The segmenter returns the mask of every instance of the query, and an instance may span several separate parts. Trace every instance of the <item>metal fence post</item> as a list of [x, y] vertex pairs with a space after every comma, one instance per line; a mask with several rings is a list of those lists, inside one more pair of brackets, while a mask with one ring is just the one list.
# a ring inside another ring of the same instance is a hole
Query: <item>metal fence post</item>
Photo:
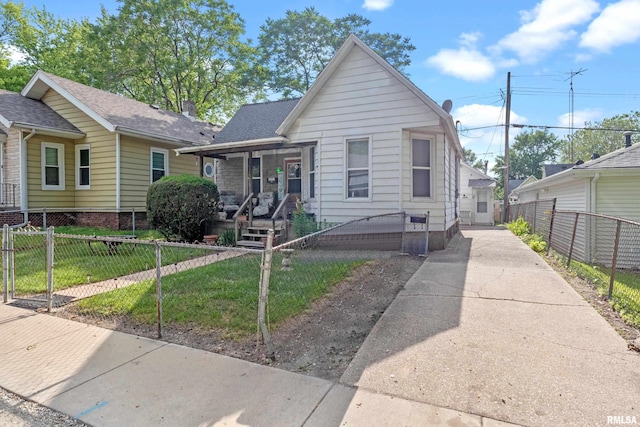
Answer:
[[43, 229], [47, 230], [47, 215], [46, 208], [43, 208], [43, 214], [42, 219], [43, 223], [42, 225]]
[[135, 234], [136, 229], [135, 216], [135, 208], [132, 208], [132, 234], [136, 235]]
[[47, 278], [47, 311], [51, 312], [52, 308], [53, 290], [54, 280], [53, 276], [54, 268], [54, 227], [50, 227], [46, 229], [46, 236]]
[[608, 293], [608, 298], [612, 297], [613, 288], [614, 284], [616, 267], [617, 255], [618, 251], [620, 234], [621, 226], [621, 220], [618, 219], [616, 222], [616, 233], [615, 238], [613, 255], [612, 259], [611, 268], [610, 281]]
[[162, 289], [161, 282], [162, 274], [161, 269], [162, 265], [161, 258], [161, 247], [159, 242], [155, 242], [155, 247], [156, 269], [156, 292], [157, 314], [157, 325], [158, 339], [162, 339]]
[[2, 263], [3, 273], [3, 302], [6, 303], [8, 302], [8, 284], [9, 280], [8, 273], [9, 272], [8, 267], [8, 240], [9, 228], [8, 224], [3, 225], [2, 244], [2, 249], [3, 259]]
[[537, 213], [537, 208], [538, 202], [537, 200], [534, 204], [533, 221], [532, 220], [533, 224], [532, 231], [534, 235], [536, 232]]
[[556, 209], [556, 198], [554, 198], [553, 201], [551, 215], [549, 229], [548, 241], [547, 243], [546, 254], [548, 255], [551, 247], [551, 243], [553, 228], [554, 221]]
[[574, 245], [577, 227], [579, 217], [579, 213], [577, 211], [575, 214], [575, 219], [572, 233], [572, 237], [569, 251], [567, 263], [567, 267], [569, 267], [571, 262]]
[[263, 261], [261, 271], [259, 289], [258, 323], [261, 330], [263, 339], [267, 347], [267, 357], [274, 359], [275, 357], [275, 353], [266, 322], [266, 310], [268, 302], [269, 286], [270, 275], [272, 263], [273, 252], [272, 248], [274, 231], [269, 229], [265, 250], [263, 253]]
[[401, 248], [400, 253], [402, 254], [406, 254], [405, 245], [406, 224], [406, 212], [403, 211], [401, 214], [401, 227], [402, 231], [401, 238]]
[[16, 270], [15, 257], [14, 242], [15, 236], [12, 228], [9, 228], [9, 254], [10, 260], [9, 264], [10, 266], [10, 270], [9, 275], [10, 273], [11, 290], [10, 294], [12, 299], [16, 298], [15, 297], [15, 282]]

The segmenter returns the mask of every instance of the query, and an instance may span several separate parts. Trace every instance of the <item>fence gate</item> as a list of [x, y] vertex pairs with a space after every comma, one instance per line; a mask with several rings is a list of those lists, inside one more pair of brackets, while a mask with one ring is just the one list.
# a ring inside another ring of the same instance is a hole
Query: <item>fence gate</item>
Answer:
[[[53, 230], [43, 231], [27, 228], [13, 229], [5, 225], [2, 231], [2, 258], [3, 302], [22, 307], [35, 309], [42, 308], [51, 309], [51, 303], [52, 277], [53, 255]], [[21, 273], [16, 275], [17, 268]]]

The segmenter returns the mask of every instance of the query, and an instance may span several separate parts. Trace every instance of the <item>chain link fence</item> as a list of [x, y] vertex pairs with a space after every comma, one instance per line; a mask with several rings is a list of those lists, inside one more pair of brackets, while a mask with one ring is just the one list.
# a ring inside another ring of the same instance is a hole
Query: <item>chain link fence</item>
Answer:
[[141, 207], [127, 210], [102, 209], [98, 208], [48, 208], [21, 210], [15, 210], [9, 209], [0, 211], [0, 224], [7, 224], [12, 227], [23, 227], [29, 225], [45, 229], [51, 226], [57, 227], [72, 226], [96, 226], [109, 228], [115, 230], [128, 230], [134, 233], [137, 228], [147, 228], [146, 209]]
[[133, 235], [88, 236], [58, 233], [51, 226], [45, 230], [32, 226], [14, 229], [4, 225], [2, 236], [4, 302], [106, 327], [177, 342], [186, 334], [203, 340], [249, 336], [259, 331], [264, 341], [270, 346], [269, 329], [303, 311], [313, 302], [367, 263], [408, 254], [425, 255], [428, 244], [428, 215], [397, 214], [372, 217], [333, 226], [323, 225], [323, 229], [272, 249], [273, 236], [264, 250], [202, 244], [188, 244], [138, 239]]
[[640, 223], [626, 219], [592, 213], [555, 210], [555, 200], [547, 200], [513, 205], [511, 219], [514, 220], [521, 216], [530, 224], [538, 224], [535, 232], [543, 237], [547, 243], [547, 250], [552, 249], [565, 258], [567, 267], [577, 270], [579, 274], [588, 276], [612, 302], [625, 318], [640, 326]]

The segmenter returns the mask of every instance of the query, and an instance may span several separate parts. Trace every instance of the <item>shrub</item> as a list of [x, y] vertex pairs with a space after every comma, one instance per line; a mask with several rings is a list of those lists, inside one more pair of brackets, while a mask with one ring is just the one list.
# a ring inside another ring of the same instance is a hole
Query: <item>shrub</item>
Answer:
[[318, 225], [312, 217], [310, 217], [304, 209], [302, 203], [298, 200], [296, 204], [296, 209], [293, 213], [293, 226], [295, 233], [296, 237], [299, 238], [313, 233], [318, 231]]
[[508, 229], [512, 231], [516, 236], [522, 236], [530, 233], [530, 226], [524, 218], [520, 216], [517, 220], [511, 222], [506, 225]]
[[204, 232], [204, 225], [206, 221], [217, 218], [217, 207], [219, 200], [219, 194], [216, 184], [200, 177], [188, 175], [178, 175], [176, 176], [165, 176], [151, 185], [147, 194], [147, 215], [150, 226], [156, 229], [168, 240], [175, 240], [191, 242], [203, 240]]
[[220, 235], [218, 240], [218, 244], [222, 246], [231, 246], [235, 245], [236, 241], [235, 230], [233, 229], [225, 229]]

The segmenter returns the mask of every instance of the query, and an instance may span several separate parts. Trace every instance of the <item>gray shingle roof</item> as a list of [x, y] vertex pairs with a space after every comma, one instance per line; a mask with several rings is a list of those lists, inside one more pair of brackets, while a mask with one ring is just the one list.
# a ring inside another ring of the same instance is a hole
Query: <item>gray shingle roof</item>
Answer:
[[178, 140], [188, 145], [205, 145], [213, 142], [212, 136], [216, 133], [217, 127], [206, 122], [192, 121], [181, 114], [160, 109], [153, 108], [147, 104], [128, 98], [88, 86], [48, 73], [42, 73], [63, 88], [87, 107], [109, 122], [122, 130], [128, 130], [140, 133]]
[[519, 187], [526, 179], [509, 179], [508, 181], [509, 191], [511, 191]]
[[543, 164], [543, 177], [551, 176], [555, 174], [571, 168], [576, 165], [572, 164]]
[[45, 104], [40, 101], [27, 98], [18, 93], [5, 90], [0, 90], [0, 114], [8, 121], [41, 128], [46, 128], [58, 131], [77, 133], [81, 136], [83, 133]]
[[215, 143], [222, 143], [256, 140], [268, 138], [278, 137], [275, 131], [282, 123], [297, 104], [300, 99], [293, 99], [291, 100], [275, 101], [262, 103], [243, 105], [236, 113], [215, 138]]
[[468, 185], [472, 188], [489, 188], [496, 183], [495, 182], [495, 181], [491, 179], [470, 179]]
[[586, 162], [580, 165], [574, 166], [574, 170], [607, 169], [617, 169], [640, 168], [640, 142], [629, 147], [622, 148], [604, 155], [597, 159]]

